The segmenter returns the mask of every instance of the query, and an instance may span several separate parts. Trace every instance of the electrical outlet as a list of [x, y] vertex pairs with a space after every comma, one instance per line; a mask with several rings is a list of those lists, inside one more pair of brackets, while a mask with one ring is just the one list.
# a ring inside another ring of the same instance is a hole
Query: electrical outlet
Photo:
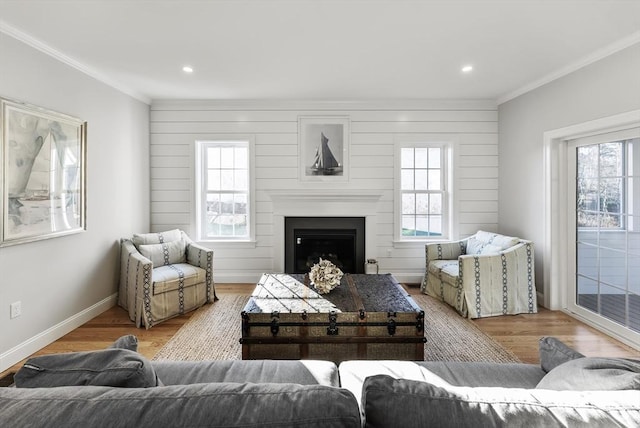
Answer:
[[13, 302], [10, 306], [10, 318], [12, 319], [21, 316], [21, 301]]

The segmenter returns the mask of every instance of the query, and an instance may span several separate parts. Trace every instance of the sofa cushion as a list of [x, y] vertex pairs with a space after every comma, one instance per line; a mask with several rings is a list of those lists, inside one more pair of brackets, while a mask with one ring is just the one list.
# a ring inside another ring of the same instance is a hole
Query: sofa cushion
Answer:
[[375, 375], [387, 375], [395, 378], [434, 383], [450, 384], [460, 386], [481, 387], [534, 388], [545, 374], [537, 365], [516, 363], [460, 362], [371, 360], [365, 361], [355, 360], [341, 362], [339, 366], [340, 381], [342, 386], [350, 391], [360, 400], [365, 379]]
[[557, 391], [509, 388], [484, 388], [455, 387], [442, 382], [432, 383], [393, 378], [385, 375], [368, 377], [364, 382], [362, 399], [368, 427], [386, 427], [390, 426], [407, 427], [487, 427], [491, 426], [518, 427], [566, 427], [587, 426], [591, 427], [638, 426], [640, 422], [640, 391], [616, 391], [604, 393], [596, 391]]
[[85, 387], [42, 388], [32, 389], [0, 388], [0, 426], [9, 427], [46, 426], [57, 427], [221, 427], [241, 427], [246, 428], [269, 427], [300, 428], [341, 427], [360, 428], [360, 418], [355, 398], [345, 389], [318, 385], [272, 384], [204, 383], [206, 384], [176, 385], [144, 389], [140, 388], [126, 389], [89, 386]]
[[55, 387], [66, 386], [95, 385], [129, 388], [138, 387], [142, 388], [158, 386], [159, 382], [151, 363], [144, 357], [136, 352], [127, 349], [109, 348], [104, 350], [85, 352], [64, 353], [39, 356], [28, 359], [23, 366], [19, 369], [14, 378], [16, 387], [21, 388]]
[[640, 361], [618, 358], [595, 358], [585, 357], [566, 362], [556, 367], [547, 373], [537, 385], [537, 389], [585, 391], [586, 390], [640, 390]]
[[151, 260], [154, 266], [155, 267], [186, 262], [185, 249], [185, 242], [181, 240], [166, 243], [156, 244], [139, 245], [138, 248], [139, 252], [145, 257]]
[[153, 295], [156, 295], [179, 289], [181, 282], [183, 287], [190, 287], [205, 282], [206, 278], [206, 271], [198, 267], [184, 263], [171, 264], [173, 265], [162, 266], [153, 269]]
[[552, 337], [544, 337], [539, 340], [539, 355], [541, 368], [546, 372], [548, 372], [559, 365], [572, 360], [585, 357], [584, 355], [574, 350], [556, 338]]
[[456, 285], [459, 272], [459, 264], [457, 260], [434, 260], [429, 263], [429, 271], [439, 277], [444, 281], [454, 286]]
[[144, 245], [166, 243], [176, 241], [181, 239], [182, 235], [180, 229], [175, 229], [167, 231], [154, 233], [140, 234], [134, 234], [132, 240], [135, 246]]
[[152, 361], [153, 366], [156, 372], [165, 385], [220, 382], [293, 383], [305, 385], [312, 385], [316, 384], [339, 387], [340, 383], [337, 364], [329, 361], [309, 360], [219, 360], [215, 361]]

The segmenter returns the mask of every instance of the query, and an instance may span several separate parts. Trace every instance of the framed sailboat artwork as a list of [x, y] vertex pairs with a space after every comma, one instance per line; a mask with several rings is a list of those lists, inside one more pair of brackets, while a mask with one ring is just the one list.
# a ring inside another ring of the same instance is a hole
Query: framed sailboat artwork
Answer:
[[349, 180], [349, 149], [350, 121], [348, 117], [298, 117], [299, 152], [299, 172], [301, 181], [323, 181], [327, 182], [336, 181], [340, 182]]

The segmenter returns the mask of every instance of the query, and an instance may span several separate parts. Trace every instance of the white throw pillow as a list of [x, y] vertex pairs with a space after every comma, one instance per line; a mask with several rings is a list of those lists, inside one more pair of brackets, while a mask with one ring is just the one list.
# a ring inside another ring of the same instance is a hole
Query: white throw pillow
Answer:
[[183, 240], [176, 241], [160, 244], [140, 245], [138, 248], [141, 254], [145, 257], [151, 260], [154, 266], [155, 267], [185, 262], [185, 250], [186, 246]]
[[180, 229], [174, 229], [172, 230], [156, 233], [138, 234], [134, 234], [132, 240], [132, 241], [136, 247], [143, 245], [158, 244], [171, 242], [180, 240], [182, 238]]
[[519, 243], [519, 238], [515, 237], [508, 236], [502, 235], [495, 233], [483, 231], [478, 231], [474, 236], [475, 239], [486, 244], [490, 244], [495, 246], [502, 250], [507, 249]]

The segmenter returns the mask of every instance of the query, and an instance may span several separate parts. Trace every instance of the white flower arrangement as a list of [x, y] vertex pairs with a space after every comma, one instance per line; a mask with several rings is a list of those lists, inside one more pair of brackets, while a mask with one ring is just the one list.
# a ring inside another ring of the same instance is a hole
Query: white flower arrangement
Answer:
[[330, 261], [320, 258], [319, 262], [312, 267], [310, 271], [309, 276], [311, 283], [321, 295], [328, 293], [333, 289], [338, 286], [343, 275], [343, 272], [332, 263]]

